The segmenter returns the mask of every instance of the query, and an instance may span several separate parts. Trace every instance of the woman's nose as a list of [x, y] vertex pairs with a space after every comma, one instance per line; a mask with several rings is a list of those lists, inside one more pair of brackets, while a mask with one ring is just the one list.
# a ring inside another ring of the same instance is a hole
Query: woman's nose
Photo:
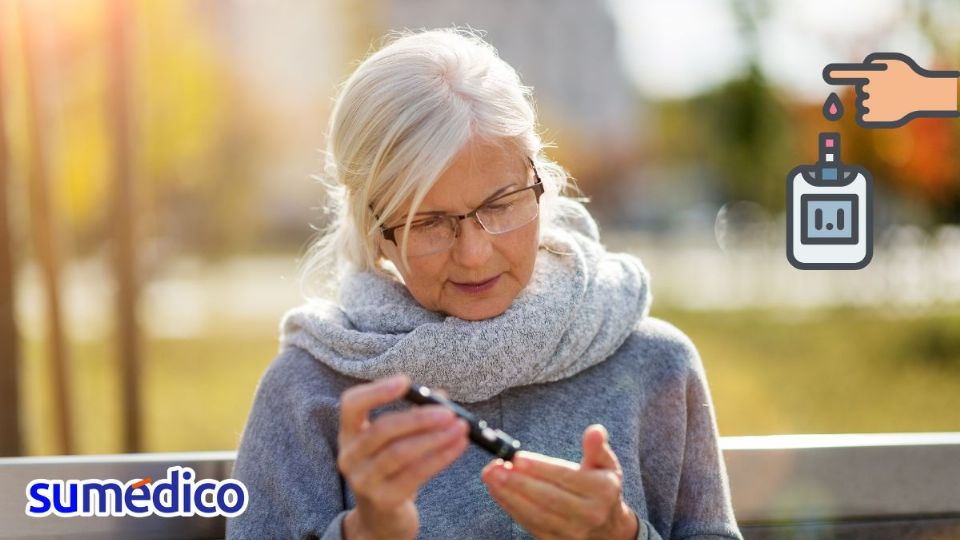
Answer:
[[456, 239], [453, 251], [457, 263], [464, 267], [477, 266], [482, 266], [489, 258], [492, 251], [491, 235], [474, 219], [462, 219], [460, 223], [459, 235]]

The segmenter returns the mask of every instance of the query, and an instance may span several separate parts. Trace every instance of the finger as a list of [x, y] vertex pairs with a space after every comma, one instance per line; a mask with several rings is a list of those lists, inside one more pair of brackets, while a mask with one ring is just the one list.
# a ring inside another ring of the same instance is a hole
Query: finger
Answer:
[[373, 459], [367, 460], [361, 464], [357, 474], [361, 476], [367, 476], [374, 479], [387, 478], [414, 462], [428, 458], [431, 453], [435, 452], [448, 445], [458, 438], [464, 438], [468, 430], [467, 421], [459, 420], [441, 428], [417, 435], [396, 439], [388, 444], [374, 455]]
[[425, 434], [397, 441], [403, 445], [396, 447], [389, 447], [370, 459], [360, 460], [348, 476], [351, 486], [355, 492], [369, 494], [388, 493], [393, 497], [402, 492], [402, 498], [416, 490], [420, 484], [398, 485], [393, 477], [397, 476], [398, 471], [402, 471], [419, 461], [434, 460], [434, 455], [444, 450], [458, 439], [466, 439], [466, 421], [461, 424], [454, 422], [444, 429], [435, 430]]
[[401, 374], [350, 387], [341, 394], [341, 424], [340, 431], [349, 437], [361, 431], [366, 421], [369, 411], [377, 406], [389, 403], [402, 396], [409, 389], [410, 381], [406, 374]]
[[[466, 430], [465, 426], [463, 436], [455, 437], [453, 441], [421, 459], [414, 462], [387, 479], [386, 485], [406, 493], [413, 493], [424, 483], [459, 458], [467, 447], [470, 440], [465, 436]], [[466, 425], [465, 421], [457, 420], [462, 423]]]
[[883, 118], [880, 118], [878, 114], [870, 112], [868, 108], [863, 114], [861, 118], [865, 124], [869, 124], [881, 122]]
[[570, 532], [570, 525], [569, 520], [540, 506], [522, 494], [506, 488], [498, 488], [488, 483], [488, 493], [514, 520], [536, 537], [541, 537], [546, 534], [562, 535]]
[[606, 500], [615, 497], [619, 497], [622, 489], [622, 474], [618, 461], [614, 468], [608, 469], [590, 469], [564, 460], [560, 460], [525, 451], [520, 451], [514, 457], [512, 463], [513, 468], [527, 475], [533, 476], [543, 481], [553, 484], [586, 500], [592, 499], [591, 494]]
[[602, 424], [594, 424], [587, 427], [583, 435], [583, 452], [582, 467], [589, 469], [597, 469], [620, 470], [620, 466], [619, 461], [609, 444], [609, 439], [608, 432]]
[[887, 70], [887, 65], [879, 63], [833, 63], [826, 66], [822, 73], [824, 81], [833, 85], [860, 85], [868, 83], [871, 77], [878, 72]]
[[575, 492], [584, 487], [580, 474], [580, 467], [576, 463], [524, 450], [519, 450], [512, 459], [512, 468], [516, 470], [544, 480], [548, 480], [561, 487]]
[[587, 474], [591, 471], [581, 470], [580, 464], [532, 452], [520, 450], [516, 453], [512, 460], [512, 466], [515, 470], [548, 482], [573, 493], [591, 493], [602, 488], [607, 480], [604, 474]]
[[355, 465], [367, 460], [391, 441], [425, 431], [433, 431], [444, 428], [453, 421], [454, 415], [448, 408], [440, 405], [426, 405], [403, 411], [386, 413], [378, 417], [364, 431], [341, 443], [341, 449], [338, 462], [342, 472], [351, 471]]
[[916, 72], [920, 72], [921, 68], [919, 66], [914, 60], [905, 54], [892, 52], [875, 52], [866, 56], [864, 62], [870, 64], [885, 64], [889, 62], [902, 62], [908, 65]]
[[497, 492], [507, 491], [520, 494], [530, 501], [535, 501], [536, 505], [546, 511], [562, 516], [572, 517], [579, 522], [585, 522], [584, 511], [591, 506], [590, 501], [581, 496], [580, 492], [571, 492], [545, 480], [531, 476], [504, 466], [501, 460], [495, 460], [481, 472], [481, 477], [490, 490]]
[[519, 495], [504, 491], [489, 492], [492, 499], [519, 524], [536, 538], [566, 538], [565, 534], [569, 532], [570, 527], [558, 516], [544, 512], [532, 502]]
[[589, 493], [601, 488], [606, 479], [601, 475], [589, 474], [579, 465], [572, 462], [527, 451], [518, 451], [512, 461], [512, 466], [515, 470], [553, 484], [573, 493]]

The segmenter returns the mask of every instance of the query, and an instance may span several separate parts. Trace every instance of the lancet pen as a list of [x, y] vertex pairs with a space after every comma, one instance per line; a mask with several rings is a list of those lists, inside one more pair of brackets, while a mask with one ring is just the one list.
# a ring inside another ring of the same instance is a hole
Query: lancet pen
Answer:
[[411, 383], [411, 386], [404, 398], [419, 405], [430, 404], [439, 404], [448, 407], [458, 416], [466, 420], [469, 425], [469, 439], [495, 456], [510, 461], [521, 445], [520, 442], [500, 430], [489, 427], [485, 421], [480, 419], [456, 403], [438, 394], [431, 391], [428, 387]]

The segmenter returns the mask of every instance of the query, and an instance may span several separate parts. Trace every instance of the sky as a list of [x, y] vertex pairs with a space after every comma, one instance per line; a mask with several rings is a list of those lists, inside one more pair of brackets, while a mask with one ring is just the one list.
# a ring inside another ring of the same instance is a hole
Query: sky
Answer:
[[[801, 2], [770, 2], [767, 15], [759, 18], [757, 33], [757, 59], [764, 72], [776, 86], [797, 99], [814, 102], [822, 101], [830, 90], [821, 78], [822, 69], [827, 63], [861, 61], [869, 52], [898, 51], [912, 57], [920, 65], [931, 69], [933, 47], [915, 25], [907, 10], [912, 3], [907, 0], [805, 0]], [[619, 27], [620, 46], [625, 70], [642, 93], [653, 98], [683, 98], [698, 94], [741, 73], [747, 65], [752, 49], [728, 0], [682, 0], [664, 1], [607, 0]], [[960, 3], [953, 0], [929, 0], [942, 31], [954, 33], [953, 29], [960, 28]], [[960, 69], [960, 65], [939, 68]]]

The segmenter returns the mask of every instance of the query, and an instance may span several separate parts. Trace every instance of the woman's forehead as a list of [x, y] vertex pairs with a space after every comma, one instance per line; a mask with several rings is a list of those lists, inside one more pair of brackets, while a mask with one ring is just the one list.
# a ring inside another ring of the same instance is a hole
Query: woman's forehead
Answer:
[[[459, 213], [468, 211], [482, 204], [493, 196], [524, 186], [532, 175], [532, 171], [523, 156], [501, 149], [478, 149], [471, 153], [461, 153], [438, 179], [428, 192], [417, 210], [417, 214], [434, 212]], [[402, 207], [401, 215], [408, 214], [412, 201], [407, 201]]]
[[442, 175], [427, 194], [418, 211], [442, 211], [469, 210], [481, 204], [497, 193], [509, 191], [509, 187], [523, 187], [528, 171], [521, 160], [512, 163], [499, 166], [457, 170], [450, 169]]

